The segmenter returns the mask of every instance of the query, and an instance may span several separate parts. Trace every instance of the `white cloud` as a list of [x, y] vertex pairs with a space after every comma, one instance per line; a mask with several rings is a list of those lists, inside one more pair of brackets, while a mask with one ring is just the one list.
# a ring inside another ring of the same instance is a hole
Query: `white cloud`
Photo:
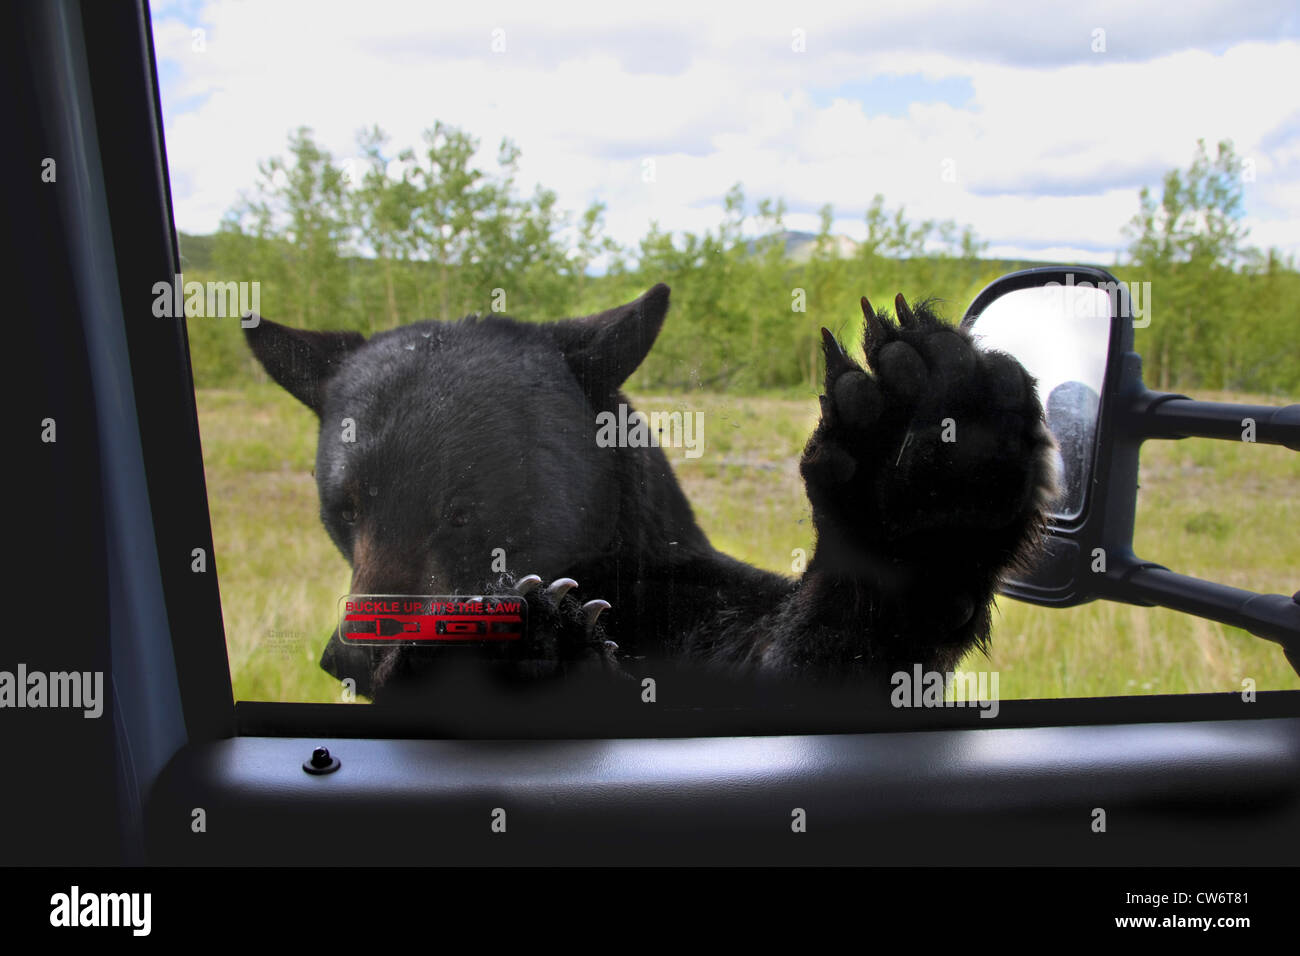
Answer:
[[[212, 231], [239, 191], [252, 184], [258, 160], [284, 153], [288, 130], [306, 124], [337, 157], [353, 155], [356, 129], [377, 122], [401, 145], [418, 145], [420, 131], [442, 118], [481, 137], [489, 161], [501, 136], [510, 135], [523, 148], [521, 187], [546, 184], [573, 210], [601, 198], [613, 237], [632, 245], [654, 218], [665, 228], [699, 230], [716, 226], [725, 189], [741, 180], [749, 197], [783, 196], [795, 225], [814, 222], [816, 207], [831, 202], [846, 233], [859, 237], [861, 214], [876, 192], [914, 217], [969, 222], [997, 254], [1110, 262], [1125, 242], [1120, 230], [1137, 208], [1137, 189], [1190, 162], [1196, 139], [1234, 139], [1239, 154], [1254, 159], [1259, 179], [1247, 187], [1251, 240], [1300, 255], [1300, 50], [1293, 12], [1280, 5], [1194, 3], [1169, 20], [1110, 3], [1048, 23], [1035, 5], [943, 11], [928, 2], [901, 13], [860, 11], [857, 4], [720, 8], [675, 0], [628, 13], [611, 5], [310, 3], [222, 0], [200, 6], [155, 4], [155, 26], [177, 226], [192, 233]], [[968, 80], [974, 98], [967, 104], [915, 101], [904, 115], [889, 115], [869, 101], [824, 93], [878, 76]], [[1093, 26], [1106, 28], [1108, 52], [1094, 55], [1087, 44]], [[790, 49], [793, 29], [807, 30], [807, 53]], [[505, 53], [491, 52], [493, 29], [504, 29]], [[655, 183], [642, 181], [644, 159], [655, 159]], [[191, 49], [194, 28], [205, 29], [205, 51]]]

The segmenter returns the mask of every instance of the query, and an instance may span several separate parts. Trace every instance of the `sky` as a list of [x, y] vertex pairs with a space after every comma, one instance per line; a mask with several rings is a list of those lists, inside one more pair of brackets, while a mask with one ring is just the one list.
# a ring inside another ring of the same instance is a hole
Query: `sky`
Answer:
[[1115, 264], [1143, 185], [1157, 191], [1165, 171], [1190, 165], [1198, 140], [1231, 139], [1250, 172], [1243, 183], [1248, 243], [1300, 257], [1300, 3], [1186, 0], [1183, 4], [1012, 2], [678, 2], [389, 2], [385, 0], [153, 0], [152, 11], [176, 226], [186, 233], [209, 233], [256, 178], [259, 161], [285, 154], [288, 132], [305, 125], [339, 161], [357, 156], [357, 130], [378, 124], [397, 147], [419, 145], [421, 132], [441, 119], [478, 137], [489, 166], [504, 135], [522, 149], [518, 182], [525, 193], [538, 183], [557, 191], [560, 207], [579, 212], [595, 199], [606, 203], [607, 234], [632, 247], [654, 220], [664, 229], [703, 232], [721, 222], [723, 195], [736, 182], [743, 183], [751, 214], [759, 197], [784, 197], [787, 228], [816, 232], [820, 206], [834, 206], [833, 231], [857, 240], [865, 235], [863, 216], [875, 193], [913, 219], [951, 219], [973, 227], [994, 257]]

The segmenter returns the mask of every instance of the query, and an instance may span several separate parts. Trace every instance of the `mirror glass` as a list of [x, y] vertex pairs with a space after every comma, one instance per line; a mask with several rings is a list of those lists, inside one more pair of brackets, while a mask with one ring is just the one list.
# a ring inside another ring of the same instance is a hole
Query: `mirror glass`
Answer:
[[1105, 290], [1088, 284], [1054, 285], [1013, 290], [992, 301], [974, 321], [971, 330], [979, 347], [1007, 352], [1017, 358], [1037, 380], [1038, 394], [1059, 449], [1062, 492], [1051, 509], [1057, 517], [1072, 519], [1081, 515], [1087, 487], [1091, 477], [1101, 393], [1106, 366], [1112, 313], [1111, 295]]

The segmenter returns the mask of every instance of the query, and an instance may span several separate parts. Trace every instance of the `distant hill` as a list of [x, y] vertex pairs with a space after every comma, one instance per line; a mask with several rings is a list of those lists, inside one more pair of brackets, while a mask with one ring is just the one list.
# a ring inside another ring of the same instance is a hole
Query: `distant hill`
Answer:
[[[806, 262], [815, 252], [817, 237], [814, 233], [790, 230], [786, 230], [775, 234], [775, 238], [783, 242], [786, 257], [796, 263]], [[829, 237], [840, 258], [848, 258], [857, 254], [859, 243], [846, 236], [837, 235]], [[748, 240], [746, 249], [753, 254], [759, 240]]]

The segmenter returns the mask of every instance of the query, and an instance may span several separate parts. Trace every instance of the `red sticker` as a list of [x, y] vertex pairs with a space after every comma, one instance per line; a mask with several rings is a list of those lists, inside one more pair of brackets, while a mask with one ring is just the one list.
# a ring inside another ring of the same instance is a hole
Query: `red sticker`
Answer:
[[527, 606], [525, 599], [517, 595], [460, 596], [396, 595], [346, 595], [339, 599], [338, 632], [343, 642], [356, 645], [467, 643], [513, 641], [523, 637], [526, 624]]

